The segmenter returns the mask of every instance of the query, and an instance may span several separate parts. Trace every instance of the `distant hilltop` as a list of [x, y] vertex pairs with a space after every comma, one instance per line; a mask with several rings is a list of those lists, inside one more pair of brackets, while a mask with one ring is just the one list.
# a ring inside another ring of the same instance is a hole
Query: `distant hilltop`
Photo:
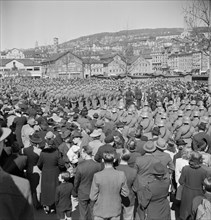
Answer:
[[93, 44], [97, 43], [105, 45], [107, 44], [114, 43], [119, 43], [127, 41], [140, 40], [147, 38], [154, 38], [158, 36], [179, 35], [183, 32], [184, 28], [158, 28], [154, 29], [144, 29], [124, 30], [116, 32], [106, 32], [89, 35], [80, 37], [60, 44], [61, 47], [70, 47], [75, 46], [79, 44], [81, 44], [81, 46], [85, 44]]

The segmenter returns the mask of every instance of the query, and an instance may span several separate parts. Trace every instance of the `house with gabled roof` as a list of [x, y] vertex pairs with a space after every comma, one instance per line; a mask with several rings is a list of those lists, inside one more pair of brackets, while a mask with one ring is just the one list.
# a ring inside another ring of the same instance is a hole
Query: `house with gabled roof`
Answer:
[[118, 54], [115, 54], [110, 56], [104, 57], [103, 57], [100, 59], [103, 63], [103, 75], [106, 76], [114, 76], [123, 75], [127, 73], [127, 65], [126, 61], [122, 56]]
[[19, 49], [15, 48], [12, 49], [7, 51], [6, 54], [6, 59], [24, 59], [25, 57], [24, 53]]
[[12, 73], [12, 75], [17, 75], [21, 76], [21, 72], [22, 73], [27, 71], [29, 76], [36, 77], [41, 77], [42, 75], [42, 65], [32, 60], [28, 59], [0, 59], [0, 72], [2, 76], [10, 76], [11, 71]]
[[43, 75], [52, 78], [58, 78], [56, 77], [68, 78], [72, 79], [73, 78], [84, 78], [83, 71], [84, 73], [84, 68], [82, 59], [76, 55], [69, 51], [65, 51], [65, 52], [54, 54], [50, 57], [44, 61], [42, 62], [43, 68]]
[[152, 58], [149, 56], [139, 55], [141, 56], [132, 57], [134, 58], [130, 60], [130, 64], [128, 69], [128, 73], [132, 76], [139, 76], [148, 75], [152, 73], [153, 72], [152, 67], [152, 61], [151, 63]]

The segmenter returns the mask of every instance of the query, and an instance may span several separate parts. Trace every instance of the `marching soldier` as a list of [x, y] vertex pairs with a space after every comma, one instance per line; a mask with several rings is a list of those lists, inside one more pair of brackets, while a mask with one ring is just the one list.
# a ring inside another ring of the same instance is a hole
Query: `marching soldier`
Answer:
[[175, 141], [180, 140], [178, 139], [183, 139], [187, 144], [187, 146], [191, 146], [192, 139], [191, 139], [195, 131], [194, 127], [191, 124], [190, 118], [188, 116], [184, 116], [183, 121], [183, 125], [180, 127], [175, 136]]

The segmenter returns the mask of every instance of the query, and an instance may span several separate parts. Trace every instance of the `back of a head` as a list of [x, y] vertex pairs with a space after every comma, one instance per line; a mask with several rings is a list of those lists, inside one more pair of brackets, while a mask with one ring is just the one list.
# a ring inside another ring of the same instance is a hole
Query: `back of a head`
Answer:
[[181, 155], [183, 159], [188, 160], [190, 159], [192, 151], [192, 149], [188, 147], [184, 147], [182, 150]]
[[90, 146], [86, 145], [87, 146], [83, 146], [82, 148], [85, 153], [90, 156], [92, 156], [92, 148]]
[[109, 152], [105, 152], [104, 154], [103, 152], [103, 159], [105, 163], [107, 163], [112, 164], [114, 161], [114, 154]]
[[202, 156], [199, 152], [192, 151], [190, 158], [189, 163], [191, 167], [197, 167], [201, 165], [203, 161]]
[[63, 172], [59, 175], [61, 175], [61, 179], [62, 179], [66, 182], [68, 182], [70, 179], [70, 174], [67, 170], [66, 172]]
[[121, 160], [127, 162], [130, 158], [130, 154], [129, 150], [125, 149], [123, 149], [121, 157]]

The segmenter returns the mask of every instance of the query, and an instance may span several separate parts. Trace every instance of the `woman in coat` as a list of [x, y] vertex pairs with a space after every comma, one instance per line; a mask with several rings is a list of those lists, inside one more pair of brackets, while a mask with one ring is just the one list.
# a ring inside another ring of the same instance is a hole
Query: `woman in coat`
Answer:
[[167, 172], [167, 168], [163, 166], [163, 164], [159, 162], [156, 163], [151, 165], [150, 170], [150, 172], [153, 176], [153, 180], [148, 183], [148, 185], [143, 188], [139, 188], [139, 191], [134, 184], [134, 190], [137, 192], [138, 200], [140, 207], [137, 211], [140, 219], [155, 220], [171, 220], [170, 209], [170, 207], [169, 202], [167, 198], [169, 194], [169, 191], [170, 181], [167, 177], [166, 179], [165, 176]]
[[200, 153], [196, 152], [192, 152], [191, 155], [188, 166], [183, 167], [179, 182], [183, 187], [182, 195], [181, 198], [180, 213], [180, 217], [182, 220], [186, 220], [190, 217], [191, 213], [191, 206], [193, 199], [197, 196], [203, 196], [203, 182], [206, 177], [207, 173], [201, 166], [202, 164], [202, 156]]
[[42, 151], [39, 159], [37, 165], [42, 172], [41, 185], [41, 203], [43, 206], [46, 213], [46, 214], [50, 213], [52, 209], [54, 209], [55, 196], [56, 188], [58, 184], [58, 178], [60, 171], [60, 167], [64, 167], [64, 161], [61, 159], [59, 151], [54, 147], [54, 140], [52, 139], [47, 139], [46, 142], [46, 146]]

